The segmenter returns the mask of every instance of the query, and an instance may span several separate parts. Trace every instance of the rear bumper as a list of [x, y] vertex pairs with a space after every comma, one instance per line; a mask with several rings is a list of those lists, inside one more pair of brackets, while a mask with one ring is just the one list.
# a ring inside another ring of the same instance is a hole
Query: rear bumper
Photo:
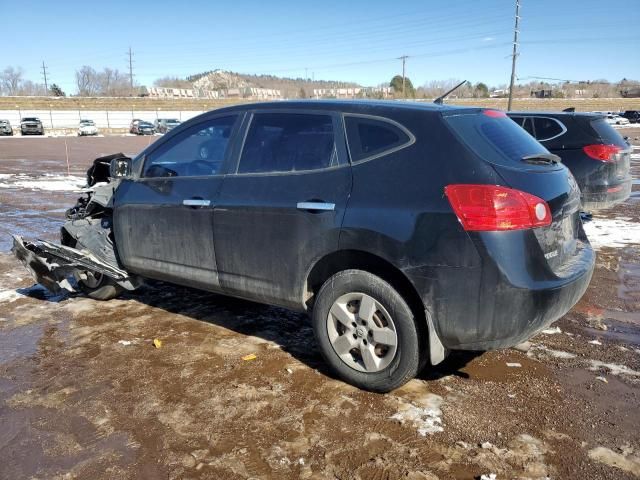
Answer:
[[560, 275], [553, 272], [542, 262], [536, 261], [530, 252], [531, 244], [521, 241], [526, 234], [522, 232], [509, 232], [510, 240], [505, 241], [504, 235], [483, 234], [483, 240], [475, 243], [482, 258], [480, 265], [469, 267], [440, 267], [412, 269], [406, 272], [417, 288], [423, 291], [423, 298], [431, 316], [434, 328], [443, 346], [448, 350], [487, 350], [510, 347], [525, 341], [563, 316], [577, 303], [587, 289], [594, 269], [595, 255], [588, 242], [579, 242], [578, 251], [571, 261], [571, 265]]
[[610, 185], [592, 186], [586, 188], [582, 193], [582, 208], [587, 211], [607, 209], [625, 201], [629, 198], [632, 188], [632, 179], [630, 178], [622, 182]]

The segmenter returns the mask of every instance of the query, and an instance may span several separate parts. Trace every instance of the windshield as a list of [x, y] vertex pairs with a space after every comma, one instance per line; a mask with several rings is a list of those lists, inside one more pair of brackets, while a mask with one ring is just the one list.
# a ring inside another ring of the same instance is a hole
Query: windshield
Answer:
[[490, 163], [509, 166], [525, 166], [522, 162], [523, 157], [539, 154], [549, 154], [548, 150], [516, 123], [501, 112], [493, 110], [486, 110], [481, 112], [449, 115], [445, 117], [448, 124], [475, 153]]
[[152, 127], [153, 125], [151, 123], [147, 122], [139, 122], [139, 127]]
[[39, 122], [39, 119], [36, 117], [26, 117], [21, 120], [24, 122], [31, 121], [35, 122]]
[[180, 123], [179, 120], [175, 119], [170, 119], [166, 120], [166, 123], [169, 124], [176, 124]]
[[81, 123], [81, 125], [86, 125], [90, 126], [94, 125], [94, 122], [91, 120], [83, 120], [79, 123]]

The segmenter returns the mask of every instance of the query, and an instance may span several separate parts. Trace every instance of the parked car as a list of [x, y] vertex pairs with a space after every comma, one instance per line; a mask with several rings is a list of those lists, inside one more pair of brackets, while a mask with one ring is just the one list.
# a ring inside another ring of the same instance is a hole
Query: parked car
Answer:
[[608, 124], [613, 125], [627, 125], [630, 123], [628, 119], [617, 114], [611, 114], [611, 113], [606, 115], [605, 120]]
[[636, 110], [627, 110], [621, 114], [621, 116], [629, 120], [630, 123], [640, 123], [640, 111]]
[[132, 119], [129, 129], [129, 133], [134, 134], [136, 134], [137, 126], [137, 124], [141, 121], [143, 120], [139, 119]]
[[630, 196], [632, 184], [630, 169], [630, 157], [632, 148], [616, 130], [608, 124], [607, 117], [601, 114], [558, 112], [509, 112], [509, 116], [540, 142], [552, 153], [558, 155], [574, 176], [581, 191], [583, 210], [590, 211], [608, 208], [624, 201]]
[[78, 136], [94, 135], [98, 135], [98, 130], [93, 120], [85, 119], [80, 121], [78, 132]]
[[320, 352], [337, 375], [360, 388], [383, 392], [396, 388], [415, 376], [424, 365], [440, 363], [450, 350], [482, 350], [509, 347], [526, 340], [565, 314], [583, 295], [594, 269], [594, 253], [584, 233], [580, 216], [580, 192], [567, 167], [499, 110], [390, 102], [301, 101], [243, 105], [212, 111], [187, 121], [131, 159], [120, 154], [96, 160], [88, 174], [89, 184], [110, 180], [110, 184], [96, 188], [68, 212], [69, 221], [62, 228], [62, 246], [15, 237], [14, 252], [52, 290], [60, 289], [72, 270], [81, 289], [93, 298], [107, 300], [139, 285], [144, 277], [309, 312]]
[[137, 121], [133, 127], [133, 133], [140, 135], [154, 135], [155, 131], [153, 124], [143, 120], [139, 120], [141, 121]]
[[38, 135], [44, 135], [44, 129], [42, 123], [39, 118], [35, 117], [23, 117], [21, 121], [20, 127], [22, 135], [29, 135], [33, 134]]
[[156, 119], [154, 122], [154, 129], [159, 133], [166, 133], [176, 127], [182, 123], [177, 119]]
[[13, 135], [13, 131], [10, 123], [8, 120], [4, 120], [0, 119], [0, 135], [6, 135], [11, 136]]

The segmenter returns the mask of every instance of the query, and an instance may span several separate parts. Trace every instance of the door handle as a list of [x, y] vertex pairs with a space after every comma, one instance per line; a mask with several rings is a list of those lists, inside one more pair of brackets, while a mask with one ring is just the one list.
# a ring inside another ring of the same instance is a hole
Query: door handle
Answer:
[[326, 202], [314, 201], [307, 202], [297, 202], [297, 209], [301, 210], [322, 211], [331, 211], [335, 210], [335, 204]]
[[182, 203], [183, 205], [193, 207], [207, 207], [211, 205], [211, 201], [209, 200], [193, 198], [191, 199], [184, 199]]

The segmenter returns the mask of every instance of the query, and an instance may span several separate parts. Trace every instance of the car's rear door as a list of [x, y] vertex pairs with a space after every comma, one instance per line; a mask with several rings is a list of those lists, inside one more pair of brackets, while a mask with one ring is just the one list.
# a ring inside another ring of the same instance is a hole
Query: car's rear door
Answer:
[[124, 266], [130, 271], [144, 276], [216, 291], [219, 286], [213, 236], [214, 207], [221, 187], [226, 169], [232, 161], [233, 141], [239, 120], [239, 114], [228, 113], [213, 117], [176, 132], [145, 154], [139, 177], [123, 181], [114, 194], [114, 231], [118, 254]]
[[327, 253], [337, 250], [340, 230], [351, 185], [351, 172], [347, 158], [341, 117], [336, 114], [324, 111], [305, 111], [297, 110], [253, 111], [246, 122], [244, 144], [235, 173], [225, 178], [215, 211], [215, 245], [219, 275], [222, 287], [227, 293], [265, 302], [298, 307], [303, 303], [303, 285], [306, 274], [313, 263]]

